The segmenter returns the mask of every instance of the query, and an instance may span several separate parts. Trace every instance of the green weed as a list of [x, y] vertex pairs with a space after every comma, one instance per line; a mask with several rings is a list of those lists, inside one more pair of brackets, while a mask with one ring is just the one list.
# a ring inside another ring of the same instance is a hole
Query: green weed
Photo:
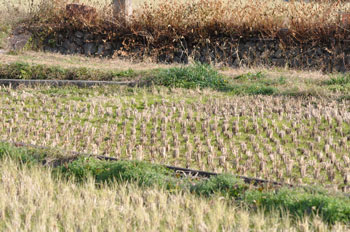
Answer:
[[144, 162], [134, 161], [117, 161], [115, 162], [103, 161], [92, 158], [82, 157], [70, 163], [66, 166], [62, 166], [58, 169], [64, 176], [69, 177], [73, 176], [79, 181], [86, 180], [88, 176], [93, 176], [97, 182], [108, 182], [112, 181], [125, 182], [136, 182], [138, 185], [147, 187], [154, 186], [166, 187], [168, 189], [175, 185], [175, 178], [171, 174], [173, 172], [160, 165], [156, 165]]
[[0, 142], [0, 159], [5, 159], [3, 158], [9, 157], [14, 160], [18, 161], [25, 164], [40, 163], [47, 157], [47, 153], [46, 152], [42, 150], [40, 151], [37, 149], [17, 148], [5, 143]]
[[256, 73], [254, 73], [248, 72], [248, 73], [240, 75], [235, 77], [234, 79], [239, 80], [248, 80], [253, 81], [260, 80], [266, 77], [265, 74], [260, 71]]
[[331, 79], [324, 81], [324, 84], [329, 85], [345, 85], [350, 84], [350, 75], [346, 74], [342, 75], [336, 77], [332, 77]]
[[152, 78], [154, 84], [168, 87], [181, 88], [193, 89], [194, 88], [211, 88], [217, 90], [226, 90], [229, 86], [223, 75], [220, 75], [217, 70], [208, 65], [196, 63], [196, 64], [186, 67], [178, 67], [167, 69], [160, 70], [156, 76]]
[[235, 199], [240, 198], [241, 198], [244, 193], [248, 188], [247, 184], [246, 184], [242, 181], [244, 180], [238, 179], [234, 176], [229, 174], [224, 174], [222, 175], [214, 176], [195, 185], [191, 186], [191, 191], [196, 193], [197, 194], [205, 196], [209, 196], [215, 193], [221, 193], [226, 195], [230, 197], [234, 197]]
[[278, 93], [278, 89], [274, 87], [268, 86], [261, 84], [237, 84], [235, 85], [231, 85], [229, 88], [231, 93], [237, 95], [272, 95]]
[[289, 189], [285, 188], [280, 190], [277, 192], [268, 192], [250, 191], [246, 193], [245, 200], [248, 204], [252, 204], [261, 208], [261, 207], [269, 211], [279, 209], [287, 210], [291, 214], [301, 218], [307, 215], [313, 216], [317, 214], [325, 221], [331, 223], [340, 222], [349, 223], [350, 219], [350, 199], [345, 197], [338, 197], [327, 195], [323, 193], [313, 193], [300, 189]]

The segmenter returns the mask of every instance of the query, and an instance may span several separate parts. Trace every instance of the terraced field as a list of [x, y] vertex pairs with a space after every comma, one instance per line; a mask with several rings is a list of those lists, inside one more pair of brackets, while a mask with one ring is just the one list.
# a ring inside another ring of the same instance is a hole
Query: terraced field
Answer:
[[[246, 53], [238, 54], [246, 39], [281, 40], [271, 60], [282, 61], [290, 40], [298, 46], [311, 45], [310, 49], [302, 49], [296, 54], [309, 64], [308, 54], [314, 48], [319, 57], [326, 55], [329, 59], [319, 62], [311, 57], [313, 63], [322, 63], [322, 70], [345, 70], [342, 65], [348, 65], [344, 42], [348, 36], [348, 20], [350, 5], [346, 1], [324, 0], [306, 1], [262, 0], [258, 1], [204, 0], [179, 1], [135, 0], [133, 16], [125, 20], [114, 14], [111, 0], [52, 1], [32, 0], [0, 0], [0, 55], [0, 231], [350, 231], [350, 75], [346, 73], [322, 73], [318, 70], [309, 71], [291, 70], [293, 59], [277, 67], [245, 66]], [[106, 48], [111, 41], [122, 39], [111, 59], [30, 51], [34, 49], [54, 48], [65, 43], [58, 38], [77, 34], [68, 45], [95, 44], [99, 50]], [[68, 16], [66, 6], [73, 2], [94, 7], [97, 13], [92, 21]], [[230, 49], [229, 59], [238, 56], [234, 63], [240, 67], [233, 69], [211, 59], [208, 64], [196, 63], [197, 57], [202, 62], [219, 54], [236, 37], [239, 43]], [[30, 31], [32, 35], [23, 49], [9, 51], [11, 35]], [[185, 64], [162, 64], [150, 62], [172, 61], [171, 54], [176, 54], [179, 45], [181, 55], [199, 46], [200, 57], [186, 55]], [[80, 87], [65, 85], [58, 87], [37, 84], [28, 87], [22, 83], [44, 80], [81, 83]], [[205, 175], [175, 171], [165, 165], [215, 172]], [[218, 47], [212, 55], [204, 51], [210, 44]], [[111, 81], [132, 82], [130, 86], [111, 85]], [[254, 50], [254, 57], [264, 56], [269, 53]], [[150, 55], [133, 55], [134, 48]], [[108, 86], [94, 86], [99, 81], [108, 82]], [[336, 48], [336, 40], [343, 46]]]
[[0, 98], [0, 138], [7, 141], [11, 140], [81, 152], [106, 155], [123, 159], [143, 160], [219, 172], [223, 172], [299, 184], [315, 184], [336, 189], [346, 189], [349, 185], [350, 114], [347, 100], [339, 101], [313, 97], [268, 96], [235, 96], [209, 90], [166, 89], [162, 87], [140, 88], [117, 87], [88, 89], [80, 89], [71, 87], [59, 88], [42, 87], [13, 89], [1, 87]]

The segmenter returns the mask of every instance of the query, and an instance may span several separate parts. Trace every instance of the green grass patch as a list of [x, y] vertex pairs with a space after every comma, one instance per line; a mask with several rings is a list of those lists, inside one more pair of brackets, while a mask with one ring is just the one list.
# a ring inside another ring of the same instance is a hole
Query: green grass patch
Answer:
[[282, 209], [297, 217], [301, 218], [306, 215], [313, 216], [318, 215], [325, 221], [329, 223], [341, 222], [346, 223], [350, 223], [350, 201], [349, 197], [332, 196], [325, 193], [319, 192], [313, 193], [303, 189], [297, 188], [299, 189], [281, 189], [276, 192], [270, 191], [272, 192], [247, 191], [245, 195], [245, 202], [250, 205], [254, 205], [260, 208], [263, 208], [268, 211], [272, 211], [276, 209]]
[[323, 82], [326, 85], [340, 85], [344, 86], [345, 85], [349, 85], [350, 83], [350, 75], [348, 74], [344, 74], [339, 76], [338, 76], [330, 78], [330, 79]]
[[90, 69], [84, 67], [78, 68], [63, 68], [58, 66], [36, 65], [31, 65], [27, 63], [19, 62], [8, 64], [0, 64], [0, 79], [38, 79], [42, 80], [46, 79], [61, 80], [99, 80], [108, 81], [117, 80], [125, 78], [132, 78], [140, 75], [131, 69], [124, 71], [105, 71]]
[[5, 159], [3, 158], [9, 157], [14, 160], [27, 164], [35, 163], [39, 163], [43, 161], [47, 155], [46, 151], [35, 149], [22, 148], [14, 147], [11, 145], [4, 143], [0, 142], [0, 159]]
[[235, 199], [242, 198], [244, 193], [248, 188], [247, 184], [245, 184], [243, 180], [239, 179], [232, 175], [228, 174], [221, 174], [223, 175], [214, 176], [206, 180], [200, 182], [192, 186], [191, 187], [191, 191], [199, 195], [207, 196], [208, 197], [213, 194], [218, 193], [220, 193], [230, 197], [234, 197]]
[[348, 74], [342, 74], [331, 78], [322, 82], [322, 84], [328, 86], [328, 89], [333, 92], [348, 93], [350, 89], [350, 75]]
[[236, 77], [235, 80], [239, 80], [239, 83], [234, 83], [230, 81], [223, 75], [219, 74], [212, 66], [204, 64], [196, 63], [193, 65], [184, 67], [159, 70], [156, 76], [151, 79], [154, 84], [168, 87], [194, 89], [195, 88], [210, 88], [215, 90], [227, 92], [236, 95], [272, 95], [277, 93], [279, 91], [273, 86], [286, 80], [281, 79], [277, 81], [273, 80], [265, 80], [265, 75], [259, 71], [257, 74], [249, 73]]
[[237, 95], [272, 95], [279, 92], [276, 86], [282, 83], [284, 79], [276, 80], [265, 79], [265, 75], [261, 73], [253, 74], [249, 73], [238, 77], [240, 83], [234, 83], [228, 80], [225, 76], [220, 74], [211, 66], [197, 63], [191, 66], [152, 70], [147, 72], [136, 72], [131, 69], [123, 71], [104, 71], [82, 67], [80, 68], [63, 68], [58, 66], [36, 65], [32, 65], [22, 62], [7, 64], [0, 64], [0, 79], [15, 79], [58, 80], [99, 80], [104, 81], [123, 80], [140, 76], [148, 83], [152, 83], [159, 86], [163, 86], [171, 88], [184, 88], [188, 89], [201, 88], [210, 88], [218, 91], [222, 91]]
[[55, 170], [61, 173], [66, 177], [70, 177], [74, 176], [76, 180], [83, 181], [92, 176], [98, 183], [115, 181], [122, 182], [131, 182], [136, 183], [140, 186], [144, 187], [157, 186], [164, 187], [168, 189], [176, 188], [178, 182], [172, 174], [174, 173], [163, 166], [137, 161], [117, 161], [113, 162], [100, 160], [93, 158], [82, 157], [66, 165], [59, 167]]
[[194, 88], [211, 88], [215, 90], [227, 90], [229, 87], [228, 82], [223, 75], [219, 74], [217, 70], [208, 65], [204, 64], [197, 63], [191, 66], [183, 67], [178, 67], [166, 69], [161, 69], [151, 80], [154, 84], [168, 87], [193, 89]]
[[279, 92], [278, 89], [272, 86], [267, 86], [263, 84], [258, 84], [252, 83], [254, 84], [232, 84], [229, 88], [229, 89], [232, 94], [239, 95], [273, 95], [278, 93]]
[[255, 81], [260, 80], [265, 78], [267, 76], [262, 72], [260, 72], [254, 73], [249, 72], [244, 74], [239, 75], [234, 78], [236, 80], [240, 80], [247, 81], [247, 80], [251, 81]]

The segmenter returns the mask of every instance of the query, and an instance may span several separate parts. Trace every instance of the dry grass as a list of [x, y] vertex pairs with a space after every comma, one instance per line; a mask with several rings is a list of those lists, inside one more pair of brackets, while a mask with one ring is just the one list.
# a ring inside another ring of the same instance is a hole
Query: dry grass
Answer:
[[50, 171], [36, 166], [19, 166], [11, 160], [1, 161], [0, 178], [0, 230], [5, 231], [190, 231], [301, 231], [346, 231], [350, 230], [346, 225], [336, 224], [330, 228], [318, 218], [310, 220], [306, 217], [295, 222], [287, 215], [280, 217], [279, 213], [266, 214], [239, 209], [235, 203], [221, 197], [200, 198], [188, 193], [178, 193], [170, 194], [159, 189], [143, 189], [127, 184], [118, 184], [107, 186], [97, 187], [92, 180], [78, 185], [72, 181], [54, 180]]
[[[155, 40], [161, 39], [165, 35], [177, 38], [176, 36], [191, 36], [211, 34], [221, 34], [246, 35], [251, 33], [262, 36], [275, 36], [279, 28], [289, 28], [295, 38], [305, 40], [318, 39], [335, 32], [334, 36], [341, 37], [347, 34], [341, 28], [339, 12], [349, 11], [350, 3], [342, 3], [338, 1], [320, 1], [308, 3], [301, 1], [291, 1], [287, 2], [280, 0], [276, 1], [268, 0], [242, 0], [238, 1], [224, 0], [219, 1], [209, 0], [177, 1], [173, 0], [169, 1], [158, 0], [150, 1], [137, 0], [135, 4], [135, 13], [128, 30], [140, 34], [149, 34]], [[58, 26], [64, 22], [60, 21], [63, 15], [61, 9], [65, 9], [65, 4], [73, 1], [61, 0], [48, 1], [36, 0], [29, 1], [19, 0], [6, 1], [0, 0], [0, 7], [4, 16], [1, 21], [17, 21], [22, 18], [28, 18], [39, 12], [42, 21], [48, 20], [49, 27]], [[110, 1], [85, 0], [79, 2], [97, 8], [102, 18], [112, 20]], [[42, 11], [45, 9], [50, 11], [51, 15], [47, 15], [47, 11]]]
[[[234, 39], [255, 37], [264, 38], [279, 38], [286, 39], [291, 38], [297, 43], [290, 46], [298, 46], [302, 43], [310, 44], [312, 43], [323, 47], [325, 43], [332, 50], [333, 39], [341, 41], [349, 38], [348, 31], [342, 23], [340, 12], [346, 12], [350, 10], [350, 3], [335, 1], [320, 1], [308, 3], [301, 1], [281, 1], [263, 0], [259, 1], [249, 0], [234, 1], [226, 0], [218, 0], [168, 1], [161, 0], [142, 2], [137, 0], [133, 15], [126, 24], [118, 17], [114, 17], [109, 1], [84, 0], [79, 2], [98, 8], [99, 16], [95, 22], [87, 22], [78, 17], [74, 19], [68, 16], [64, 6], [72, 1], [57, 0], [53, 1], [42, 1], [38, 0], [28, 1], [15, 0], [9, 1], [1, 0], [0, 4], [1, 14], [6, 16], [0, 19], [0, 24], [13, 25], [24, 19], [34, 34], [35, 41], [40, 41], [46, 38], [54, 40], [57, 32], [61, 31], [78, 30], [101, 34], [104, 41], [113, 41], [118, 40], [123, 41], [123, 47], [119, 54], [142, 59], [142, 57], [155, 58], [161, 54], [165, 55], [169, 54], [169, 58], [179, 50], [186, 52], [191, 50], [197, 53], [195, 47], [207, 46], [214, 47], [226, 52], [235, 48]], [[287, 38], [279, 33], [281, 28], [289, 28]], [[8, 33], [0, 28], [0, 47], [4, 47], [1, 37]]]

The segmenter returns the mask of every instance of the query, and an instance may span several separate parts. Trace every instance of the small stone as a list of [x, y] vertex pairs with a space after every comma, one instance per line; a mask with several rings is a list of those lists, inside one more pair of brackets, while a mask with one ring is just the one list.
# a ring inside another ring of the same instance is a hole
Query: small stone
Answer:
[[84, 53], [85, 55], [90, 56], [96, 53], [97, 49], [95, 44], [93, 43], [87, 43], [85, 44], [84, 45]]
[[279, 49], [275, 52], [274, 56], [278, 59], [280, 59], [282, 57], [282, 53], [281, 49]]
[[75, 37], [80, 38], [78, 39], [83, 38], [84, 34], [80, 31], [78, 31], [75, 33]]
[[89, 42], [91, 42], [92, 41], [94, 37], [93, 34], [89, 33], [85, 33], [84, 36], [84, 41]]
[[80, 38], [75, 37], [73, 40], [74, 42], [75, 43], [80, 46], [84, 45], [83, 44], [83, 40]]
[[32, 37], [32, 33], [28, 32], [24, 32], [21, 34], [15, 34], [9, 38], [9, 43], [11, 51], [12, 50], [20, 50], [24, 48], [31, 38]]
[[273, 65], [277, 66], [281, 67], [279, 66], [284, 66], [286, 62], [285, 61], [284, 59], [271, 59], [271, 60], [273, 64]]
[[346, 65], [350, 65], [350, 55], [346, 55], [344, 58], [344, 62]]
[[112, 48], [112, 44], [108, 42], [107, 41], [104, 45], [104, 49], [107, 50], [111, 50]]
[[71, 54], [76, 52], [77, 48], [77, 47], [74, 43], [70, 42], [67, 38], [67, 40], [65, 40], [63, 44], [63, 48], [65, 48], [67, 53]]
[[104, 51], [104, 45], [101, 45], [101, 43], [98, 47], [97, 51], [97, 55], [100, 56], [102, 56]]

